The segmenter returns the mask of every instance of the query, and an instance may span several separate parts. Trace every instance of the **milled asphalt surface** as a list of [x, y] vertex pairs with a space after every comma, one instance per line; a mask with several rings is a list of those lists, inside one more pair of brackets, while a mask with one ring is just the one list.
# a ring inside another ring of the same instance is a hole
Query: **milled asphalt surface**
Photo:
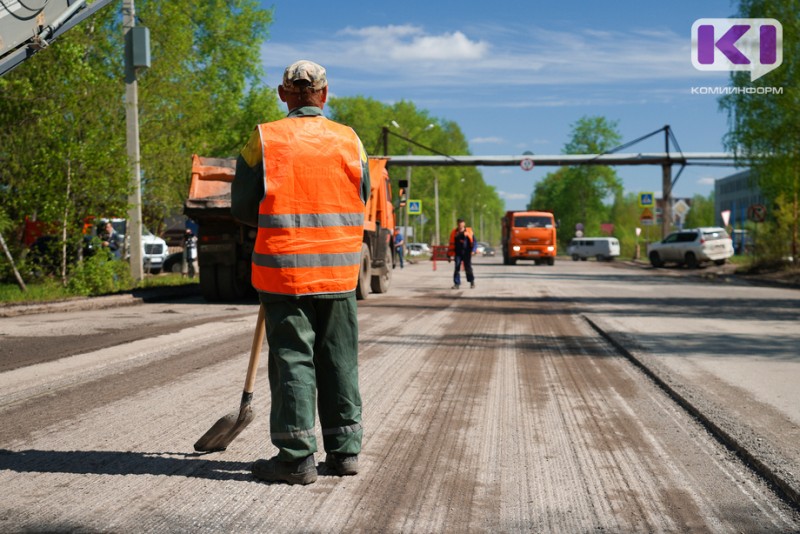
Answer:
[[[617, 266], [560, 262], [553, 268], [478, 262], [478, 289], [449, 291], [450, 265], [416, 264], [397, 272], [391, 291], [360, 304], [361, 378], [367, 431], [360, 475], [344, 479], [323, 476], [309, 488], [254, 483], [248, 471], [251, 460], [268, 454], [265, 368], [257, 386], [259, 417], [227, 452], [196, 457], [190, 450], [191, 442], [238, 402], [255, 305], [204, 305], [198, 299], [101, 310], [59, 312], [1, 319], [0, 356], [12, 336], [16, 355], [27, 338], [51, 338], [68, 353], [78, 340], [66, 337], [78, 325], [93, 324], [80, 334], [110, 336], [108, 325], [129, 326], [143, 333], [119, 344], [82, 349], [67, 358], [44, 360], [31, 353], [18, 356], [33, 363], [0, 372], [0, 485], [15, 489], [0, 505], [0, 530], [203, 531], [257, 530], [284, 531], [628, 531], [791, 532], [800, 530], [800, 518], [755, 473], [629, 361], [637, 361], [674, 395], [689, 401], [705, 424], [733, 435], [742, 456], [778, 473], [778, 483], [795, 484], [797, 430], [791, 384], [798, 382], [797, 336], [798, 294], [765, 288], [723, 288], [724, 305], [717, 304], [715, 284]], [[725, 335], [702, 341], [708, 330], [734, 337], [720, 348]], [[761, 304], [758, 316], [746, 312], [755, 303]], [[158, 327], [160, 337], [147, 338]]]
[[[800, 378], [800, 288], [731, 276], [721, 269], [711, 268], [698, 271], [674, 269], [651, 272], [663, 279], [662, 294], [644, 297], [635, 290], [626, 296], [616, 284], [611, 292], [594, 285], [595, 295], [605, 302], [585, 314], [586, 319], [633, 361], [642, 367], [686, 409], [705, 423], [725, 444], [733, 449], [763, 476], [775, 483], [789, 500], [800, 506]], [[658, 302], [658, 309], [647, 311], [643, 305], [654, 297]], [[637, 275], [623, 268], [632, 278]], [[622, 285], [632, 289], [635, 283]]]

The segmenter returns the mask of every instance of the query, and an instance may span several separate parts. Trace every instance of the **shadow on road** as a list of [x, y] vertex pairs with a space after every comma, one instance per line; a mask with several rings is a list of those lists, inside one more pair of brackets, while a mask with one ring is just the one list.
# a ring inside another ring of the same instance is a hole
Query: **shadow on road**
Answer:
[[[596, 358], [617, 357], [604, 346], [593, 342], [594, 338], [583, 336], [516, 334], [500, 334], [475, 331], [469, 334], [434, 335], [417, 334], [413, 336], [413, 345], [415, 349], [423, 348], [438, 349], [446, 347], [462, 348], [466, 351], [480, 351], [485, 353], [487, 357], [494, 357], [493, 351], [504, 349], [514, 349], [517, 354], [526, 357], [541, 357], [553, 350], [554, 346], [563, 347], [563, 356], [591, 357]], [[390, 335], [384, 333], [375, 338], [364, 336], [361, 341], [371, 346], [382, 347], [409, 346], [409, 335]]]
[[[368, 301], [359, 306], [378, 308], [411, 308], [423, 310], [440, 310], [452, 304], [454, 298], [462, 298], [461, 305], [453, 311], [464, 313], [523, 314], [545, 315], [560, 314], [595, 313], [601, 310], [604, 315], [631, 315], [660, 317], [711, 318], [760, 321], [784, 321], [796, 324], [800, 319], [800, 299], [750, 299], [746, 298], [726, 299], [673, 297], [666, 295], [662, 297], [556, 297], [545, 295], [538, 297], [506, 297], [502, 296], [474, 297], [468, 293], [452, 291], [448, 293], [439, 291], [433, 293], [428, 290], [420, 290], [420, 296], [428, 296], [423, 300], [417, 301], [384, 299], [380, 301]], [[498, 302], [503, 306], [491, 305]]]
[[12, 451], [0, 448], [0, 470], [6, 470], [22, 473], [54, 473], [116, 475], [155, 475], [178, 476], [216, 480], [255, 481], [250, 471], [251, 463], [205, 459], [200, 453], [154, 453], [111, 451], [56, 451], [32, 450]]
[[[745, 298], [728, 299], [642, 296], [628, 297], [557, 297], [544, 294], [535, 297], [485, 296], [472, 296], [468, 290], [444, 292], [426, 290], [413, 299], [383, 299], [360, 304], [364, 307], [387, 310], [416, 310], [424, 312], [436, 312], [448, 308], [458, 317], [480, 316], [501, 318], [511, 316], [573, 316], [595, 314], [623, 319], [629, 317], [698, 320], [714, 319], [723, 321], [776, 322], [786, 325], [785, 335], [758, 336], [730, 329], [710, 330], [701, 333], [677, 330], [668, 334], [650, 333], [637, 333], [637, 341], [656, 348], [680, 342], [683, 351], [698, 352], [718, 356], [751, 358], [755, 355], [775, 360], [790, 361], [800, 360], [797, 348], [796, 325], [800, 323], [800, 300]], [[510, 344], [523, 351], [538, 351], [546, 341], [530, 335], [516, 335], [514, 339], [475, 331], [469, 335], [470, 345], [487, 349]], [[430, 339], [420, 336], [415, 336], [415, 344], [445, 345], [463, 342], [457, 338], [450, 339], [445, 335]]]

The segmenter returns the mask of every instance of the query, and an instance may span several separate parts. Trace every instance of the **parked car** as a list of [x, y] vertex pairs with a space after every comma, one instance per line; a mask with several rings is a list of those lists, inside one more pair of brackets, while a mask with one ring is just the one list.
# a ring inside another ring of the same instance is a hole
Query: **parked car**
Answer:
[[488, 257], [495, 256], [496, 252], [494, 248], [487, 244], [484, 248], [482, 254], [485, 257], [490, 256]]
[[666, 263], [684, 264], [690, 268], [695, 268], [705, 262], [713, 262], [717, 265], [723, 265], [734, 253], [732, 242], [725, 229], [718, 227], [703, 227], [694, 229], [687, 229], [671, 233], [660, 242], [652, 243], [647, 248], [648, 257], [653, 267], [661, 267]]
[[430, 254], [430, 249], [428, 245], [424, 243], [408, 243], [406, 246], [406, 255], [410, 257], [420, 256], [424, 254]]
[[575, 238], [571, 240], [567, 248], [567, 253], [575, 261], [585, 261], [590, 257], [594, 257], [599, 261], [611, 261], [616, 257], [620, 255], [620, 245], [618, 239], [611, 237], [585, 237], [581, 238]]
[[169, 254], [165, 260], [162, 267], [162, 271], [166, 273], [182, 273], [183, 255], [183, 251], [182, 251]]
[[[143, 225], [141, 238], [142, 250], [142, 260], [144, 269], [154, 274], [158, 274], [161, 270], [164, 262], [168, 255], [168, 247], [165, 240], [155, 235]], [[117, 234], [122, 258], [127, 260], [129, 253], [129, 236], [126, 235], [127, 225], [127, 220], [119, 218], [112, 218], [110, 219], [100, 219], [100, 223], [110, 222]], [[92, 236], [96, 234], [97, 229], [93, 228]]]
[[143, 227], [142, 232], [143, 260], [144, 268], [154, 274], [158, 274], [162, 269], [162, 267], [169, 253], [167, 244], [163, 239], [154, 235], [147, 229]]

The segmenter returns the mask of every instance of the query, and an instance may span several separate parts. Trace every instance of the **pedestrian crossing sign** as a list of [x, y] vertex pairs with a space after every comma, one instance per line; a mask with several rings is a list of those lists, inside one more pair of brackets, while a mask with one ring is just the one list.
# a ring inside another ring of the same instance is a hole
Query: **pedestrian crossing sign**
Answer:
[[655, 194], [652, 192], [645, 192], [639, 194], [639, 207], [644, 208], [651, 208], [655, 207]]
[[418, 200], [408, 200], [407, 209], [409, 215], [419, 215], [422, 213], [421, 204], [421, 200], [417, 199]]

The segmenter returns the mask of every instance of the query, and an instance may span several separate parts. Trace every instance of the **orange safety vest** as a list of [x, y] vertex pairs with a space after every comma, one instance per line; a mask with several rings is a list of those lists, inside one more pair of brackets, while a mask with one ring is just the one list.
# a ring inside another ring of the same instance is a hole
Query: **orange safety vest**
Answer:
[[[448, 256], [455, 256], [455, 237], [459, 228], [456, 228], [451, 231], [448, 249]], [[474, 235], [473, 231], [471, 227], [465, 227], [465, 235], [469, 238], [474, 250]]]
[[265, 195], [259, 207], [258, 233], [252, 259], [252, 284], [258, 291], [287, 295], [312, 295], [345, 293], [355, 290], [359, 273], [365, 207], [360, 195], [362, 176], [362, 163], [366, 163], [366, 154], [355, 132], [350, 128], [319, 116], [287, 118], [258, 126], [262, 144], [265, 180]]

